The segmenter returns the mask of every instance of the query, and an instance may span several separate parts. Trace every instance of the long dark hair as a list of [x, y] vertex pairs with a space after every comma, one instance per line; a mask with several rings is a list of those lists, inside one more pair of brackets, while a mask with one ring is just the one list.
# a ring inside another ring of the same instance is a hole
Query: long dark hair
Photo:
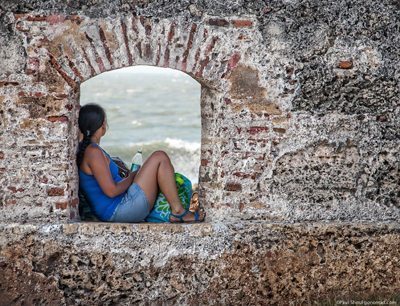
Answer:
[[90, 103], [81, 107], [79, 113], [79, 117], [78, 122], [79, 128], [82, 133], [84, 137], [82, 141], [79, 144], [77, 155], [77, 160], [76, 158], [78, 170], [83, 160], [85, 150], [91, 142], [91, 138], [96, 131], [101, 127], [106, 117], [104, 109], [99, 105], [95, 103]]

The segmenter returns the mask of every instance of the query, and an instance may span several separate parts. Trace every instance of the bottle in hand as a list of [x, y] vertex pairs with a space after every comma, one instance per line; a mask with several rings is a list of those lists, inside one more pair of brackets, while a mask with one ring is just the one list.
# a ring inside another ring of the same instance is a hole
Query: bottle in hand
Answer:
[[143, 161], [142, 154], [142, 150], [141, 147], [133, 157], [132, 159], [131, 170], [133, 172], [139, 170], [139, 169], [142, 165]]

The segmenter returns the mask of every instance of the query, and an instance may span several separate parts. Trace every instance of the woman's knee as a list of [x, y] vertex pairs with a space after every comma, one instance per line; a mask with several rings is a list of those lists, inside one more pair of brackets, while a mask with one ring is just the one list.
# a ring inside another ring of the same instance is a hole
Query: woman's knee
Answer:
[[169, 156], [168, 155], [165, 151], [161, 150], [156, 150], [158, 151], [154, 151], [151, 155], [152, 157], [157, 159], [160, 160], [169, 160]]

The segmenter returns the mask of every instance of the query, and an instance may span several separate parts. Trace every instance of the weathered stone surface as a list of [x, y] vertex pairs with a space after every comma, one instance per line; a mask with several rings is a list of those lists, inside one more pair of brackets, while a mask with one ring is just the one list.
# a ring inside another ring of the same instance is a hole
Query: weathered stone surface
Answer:
[[153, 303], [167, 301], [174, 304], [185, 305], [208, 304], [212, 305], [233, 304], [267, 305], [276, 304], [285, 305], [289, 303], [304, 304], [311, 301], [342, 300], [351, 298], [366, 299], [379, 294], [387, 299], [392, 295], [398, 293], [400, 269], [400, 228], [398, 223], [320, 223], [296, 224], [252, 222], [228, 223], [224, 222], [193, 225], [161, 224], [127, 224], [93, 223], [25, 225], [15, 224], [1, 225], [0, 248], [0, 263], [2, 270], [0, 281], [0, 295], [2, 302], [12, 301], [16, 304], [24, 303], [50, 303], [71, 305]]
[[[271, 10], [262, 18], [264, 36], [267, 45], [274, 46], [274, 42], [281, 42], [286, 47], [280, 51], [284, 54], [289, 54], [297, 64], [294, 72], [300, 85], [299, 90], [293, 101], [293, 110], [315, 113], [340, 112], [351, 114], [391, 112], [399, 107], [398, 101], [399, 91], [399, 36], [396, 28], [400, 18], [399, 1], [368, 2], [362, 1], [326, 1], [308, 0], [287, 2], [279, 1], [273, 1], [269, 6]], [[338, 67], [338, 61], [352, 59], [352, 69], [343, 70]]]
[[[398, 35], [396, 25], [399, 18], [398, 3], [386, 0], [376, 4], [372, 2], [299, 0], [295, 1], [250, 2], [180, 1], [123, 1], [118, 4], [109, 1], [75, 2], [26, 0], [22, 1], [4, 1], [0, 4], [2, 25], [0, 61], [3, 69], [0, 81], [0, 150], [5, 155], [0, 161], [0, 181], [5, 188], [0, 197], [2, 214], [0, 219], [17, 221], [67, 219], [77, 215], [77, 211], [71, 204], [77, 193], [77, 170], [73, 162], [77, 144], [77, 116], [79, 109], [79, 87], [82, 82], [103, 72], [128, 66], [145, 64], [183, 70], [202, 84], [201, 112], [203, 141], [199, 182], [200, 200], [209, 211], [209, 220], [227, 220], [250, 219], [297, 221], [306, 220], [395, 220], [399, 218], [399, 169], [400, 131]], [[326, 157], [320, 157], [316, 147], [336, 148]], [[48, 197], [47, 190], [58, 185], [64, 190]], [[240, 186], [240, 192], [229, 190], [231, 186]], [[335, 158], [337, 147], [343, 153]]]
[[234, 68], [229, 77], [231, 84], [231, 98], [236, 99], [240, 99], [246, 101], [259, 101], [264, 99], [265, 93], [265, 89], [259, 86], [259, 80], [258, 71], [249, 67], [240, 65]]
[[23, 71], [25, 59], [24, 54], [23, 42], [17, 34], [14, 29], [14, 19], [13, 15], [9, 12], [7, 13], [2, 10], [0, 4], [0, 46], [2, 46], [0, 49], [0, 79], [4, 78], [11, 74]]

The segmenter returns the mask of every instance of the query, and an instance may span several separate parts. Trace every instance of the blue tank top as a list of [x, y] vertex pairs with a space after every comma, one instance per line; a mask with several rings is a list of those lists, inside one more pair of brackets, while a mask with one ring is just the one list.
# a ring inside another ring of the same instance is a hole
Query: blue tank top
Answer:
[[[123, 193], [115, 197], [108, 197], [102, 190], [100, 186], [94, 176], [85, 173], [79, 168], [79, 186], [81, 190], [84, 194], [89, 202], [94, 213], [101, 221], [109, 221], [113, 214], [117, 206], [121, 201], [126, 192]], [[110, 155], [106, 152], [96, 143], [91, 143], [97, 146], [109, 157], [110, 161], [110, 171], [113, 179], [116, 183], [124, 179], [118, 174], [118, 167], [116, 163], [111, 159]]]

